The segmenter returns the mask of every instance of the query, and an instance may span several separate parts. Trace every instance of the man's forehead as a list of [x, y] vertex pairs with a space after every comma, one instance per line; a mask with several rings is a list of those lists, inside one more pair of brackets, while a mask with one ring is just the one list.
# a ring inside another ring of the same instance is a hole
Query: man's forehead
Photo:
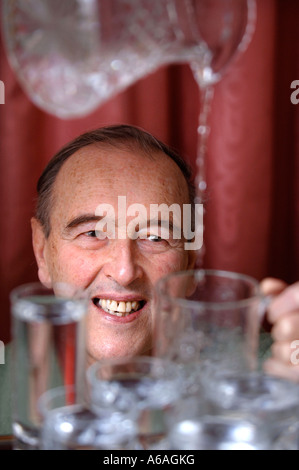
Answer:
[[56, 187], [61, 185], [64, 187], [66, 183], [77, 184], [82, 183], [93, 175], [99, 177], [100, 179], [111, 178], [120, 182], [131, 176], [138, 179], [145, 178], [144, 183], [146, 187], [148, 181], [152, 179], [169, 184], [184, 186], [185, 179], [180, 169], [172, 159], [161, 151], [154, 150], [151, 154], [137, 147], [132, 148], [118, 147], [101, 143], [99, 144], [93, 144], [82, 148], [77, 151], [64, 163], [57, 176], [56, 181]]
[[[113, 208], [115, 214], [126, 212], [127, 208], [135, 204], [140, 204], [147, 208], [154, 204], [165, 204], [169, 207], [174, 204], [181, 206], [190, 202], [188, 186], [183, 174], [175, 162], [162, 152], [157, 152], [151, 156], [132, 150], [123, 150], [110, 146], [91, 145], [77, 151], [65, 163], [59, 172], [53, 187], [52, 196], [51, 223], [53, 228], [56, 223], [60, 226], [64, 226], [71, 220], [82, 214], [94, 214], [100, 204], [107, 204]], [[126, 207], [119, 206], [119, 198], [126, 196]]]
[[[115, 170], [120, 167], [125, 167], [129, 154], [124, 158], [124, 151], [113, 146], [100, 143], [98, 144], [92, 144], [84, 147], [78, 150], [69, 157], [63, 165], [58, 175], [58, 176], [63, 177], [65, 176], [70, 177], [79, 175], [83, 175], [90, 171], [94, 171], [98, 169], [102, 171], [109, 171], [114, 167]], [[142, 155], [136, 155], [135, 158], [136, 162], [142, 160]], [[130, 155], [130, 159], [131, 161], [135, 155]]]

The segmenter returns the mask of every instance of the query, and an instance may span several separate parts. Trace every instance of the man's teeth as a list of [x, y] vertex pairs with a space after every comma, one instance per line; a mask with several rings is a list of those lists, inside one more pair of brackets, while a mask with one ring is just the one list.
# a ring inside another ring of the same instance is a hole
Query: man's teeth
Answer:
[[103, 310], [109, 313], [120, 317], [129, 315], [129, 314], [138, 310], [141, 306], [141, 302], [137, 301], [127, 301], [129, 302], [121, 301], [119, 302], [114, 300], [104, 299], [100, 299], [99, 298], [98, 303]]

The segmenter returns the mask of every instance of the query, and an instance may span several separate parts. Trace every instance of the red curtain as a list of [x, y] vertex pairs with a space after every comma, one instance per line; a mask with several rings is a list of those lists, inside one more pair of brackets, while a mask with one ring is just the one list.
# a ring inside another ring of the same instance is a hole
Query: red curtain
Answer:
[[[291, 103], [291, 82], [299, 78], [299, 40], [296, 36], [299, 17], [299, 5], [297, 0], [258, 0], [257, 25], [253, 40], [245, 53], [230, 67], [225, 76], [216, 86], [210, 122], [211, 126], [207, 157], [208, 200], [204, 236], [205, 251], [204, 266], [237, 271], [252, 275], [259, 279], [269, 275], [282, 278], [289, 283], [299, 279], [299, 138], [297, 129], [299, 125], [299, 108]], [[86, 118], [65, 121], [46, 114], [30, 102], [18, 83], [7, 61], [4, 49], [1, 43], [0, 78], [5, 84], [5, 104], [0, 106], [0, 199], [1, 203], [0, 258], [0, 297], [1, 305], [0, 340], [8, 341], [10, 337], [9, 293], [14, 286], [37, 279], [35, 262], [31, 245], [30, 218], [34, 211], [36, 182], [45, 164], [60, 147], [78, 134], [91, 128], [114, 123], [126, 123], [141, 126], [178, 149], [195, 168], [199, 98], [198, 89], [188, 65], [172, 65], [161, 69], [111, 99]]]

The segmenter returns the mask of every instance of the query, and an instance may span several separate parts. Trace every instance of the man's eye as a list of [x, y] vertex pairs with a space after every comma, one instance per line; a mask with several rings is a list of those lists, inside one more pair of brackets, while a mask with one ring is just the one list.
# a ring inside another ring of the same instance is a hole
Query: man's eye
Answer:
[[161, 242], [162, 240], [162, 238], [156, 235], [149, 235], [148, 234], [147, 239], [154, 242]]
[[84, 235], [88, 236], [86, 237], [96, 238], [97, 236], [96, 232], [95, 230], [91, 230], [89, 231], [84, 233]]

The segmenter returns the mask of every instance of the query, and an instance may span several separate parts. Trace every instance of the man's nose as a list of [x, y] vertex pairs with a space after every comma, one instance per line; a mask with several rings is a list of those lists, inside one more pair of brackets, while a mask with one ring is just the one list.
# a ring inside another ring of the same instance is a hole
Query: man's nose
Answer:
[[134, 241], [130, 240], [117, 240], [111, 247], [112, 252], [108, 262], [105, 263], [102, 270], [106, 277], [117, 282], [119, 285], [128, 286], [136, 280], [142, 278], [143, 270], [139, 263], [139, 259], [137, 251], [134, 246]]

